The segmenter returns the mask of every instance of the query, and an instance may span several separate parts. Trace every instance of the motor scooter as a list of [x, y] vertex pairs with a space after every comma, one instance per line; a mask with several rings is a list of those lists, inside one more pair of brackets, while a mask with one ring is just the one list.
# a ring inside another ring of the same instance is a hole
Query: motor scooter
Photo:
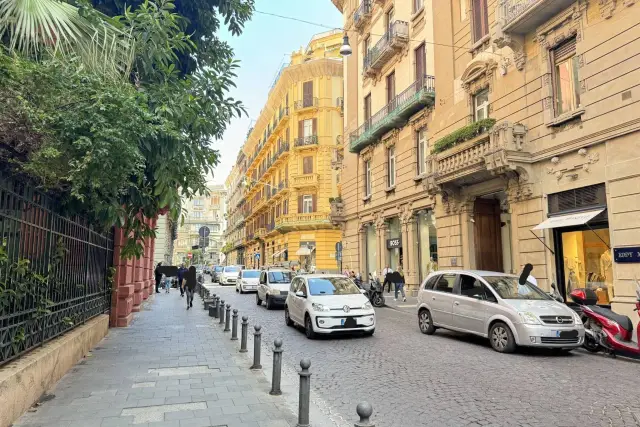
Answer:
[[[584, 321], [585, 337], [584, 348], [591, 352], [606, 351], [610, 356], [620, 355], [633, 358], [640, 359], [640, 327], [636, 332], [636, 341], [632, 341], [633, 333], [633, 323], [628, 316], [618, 314], [609, 309], [596, 305], [597, 296], [594, 290], [581, 288], [573, 290], [570, 294], [571, 299], [577, 304], [581, 306]], [[637, 298], [634, 311], [638, 312], [640, 308], [640, 283], [636, 278], [636, 294]]]
[[375, 307], [382, 307], [385, 305], [385, 301], [381, 285], [379, 279], [370, 273], [369, 278], [368, 289], [364, 287], [365, 294], [371, 303]]

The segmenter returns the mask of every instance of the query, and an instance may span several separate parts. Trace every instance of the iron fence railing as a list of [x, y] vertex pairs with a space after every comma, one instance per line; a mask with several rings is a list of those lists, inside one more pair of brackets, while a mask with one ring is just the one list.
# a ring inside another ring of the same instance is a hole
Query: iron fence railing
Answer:
[[297, 110], [301, 109], [314, 107], [318, 107], [318, 98], [316, 97], [305, 97], [301, 100], [295, 101], [294, 106], [295, 109]]
[[366, 18], [370, 16], [372, 9], [370, 0], [362, 0], [359, 6], [354, 13], [353, 20], [354, 24], [357, 26], [361, 25], [366, 19]]
[[47, 342], [98, 315], [109, 311], [111, 302], [111, 284], [109, 271], [113, 264], [113, 232], [102, 233], [93, 228], [83, 218], [66, 216], [61, 213], [55, 200], [37, 191], [29, 185], [7, 177], [0, 173], [0, 300], [0, 366]]
[[318, 136], [316, 135], [313, 135], [305, 137], [300, 137], [295, 139], [295, 146], [298, 147], [314, 145], [318, 145]]
[[508, 24], [515, 20], [526, 12], [533, 7], [544, 1], [545, 0], [519, 0], [515, 1], [511, 0], [503, 0], [498, 6], [498, 12], [502, 19], [504, 19], [504, 23]]
[[391, 48], [395, 38], [408, 40], [409, 36], [409, 24], [405, 21], [396, 20], [392, 23], [387, 31], [373, 47], [369, 49], [364, 58], [364, 68], [365, 70], [373, 66], [378, 60], [384, 52]]

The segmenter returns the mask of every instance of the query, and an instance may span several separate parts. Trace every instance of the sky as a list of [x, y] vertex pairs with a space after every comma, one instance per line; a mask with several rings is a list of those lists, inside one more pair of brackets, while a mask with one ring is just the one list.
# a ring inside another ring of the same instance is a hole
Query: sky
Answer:
[[[313, 35], [328, 30], [317, 26], [271, 16], [255, 13], [251, 21], [246, 24], [244, 31], [240, 36], [236, 37], [226, 32], [221, 33], [221, 38], [229, 43], [234, 50], [236, 59], [240, 60], [240, 68], [236, 70], [238, 76], [235, 81], [237, 87], [231, 90], [229, 96], [242, 101], [249, 115], [232, 120], [226, 131], [222, 140], [213, 141], [213, 147], [220, 152], [220, 162], [214, 171], [213, 184], [224, 184], [253, 120], [257, 118], [268, 97], [268, 93], [278, 70], [284, 62], [288, 62], [290, 53], [306, 46]], [[337, 28], [342, 28], [342, 16], [330, 0], [255, 0], [256, 11], [272, 13], [302, 19]]]

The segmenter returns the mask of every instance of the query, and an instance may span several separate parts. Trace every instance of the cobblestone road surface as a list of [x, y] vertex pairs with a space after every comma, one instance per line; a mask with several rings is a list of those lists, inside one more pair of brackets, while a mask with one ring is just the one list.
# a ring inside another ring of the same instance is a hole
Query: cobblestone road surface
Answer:
[[251, 325], [258, 323], [263, 326], [263, 342], [270, 343], [279, 336], [284, 339], [284, 361], [289, 368], [296, 366], [301, 358], [310, 357], [312, 361], [312, 384], [315, 391], [347, 420], [352, 420], [354, 408], [359, 401], [368, 400], [374, 405], [376, 427], [465, 426], [638, 426], [640, 414], [640, 363], [594, 356], [580, 350], [568, 355], [558, 355], [542, 351], [504, 355], [494, 352], [484, 340], [439, 330], [434, 336], [425, 336], [418, 331], [415, 315], [386, 308], [377, 310], [378, 325], [374, 337], [362, 337], [307, 340], [302, 331], [286, 327], [282, 310], [269, 311], [256, 305], [254, 294], [237, 295], [232, 287], [213, 289], [243, 315], [249, 315]]

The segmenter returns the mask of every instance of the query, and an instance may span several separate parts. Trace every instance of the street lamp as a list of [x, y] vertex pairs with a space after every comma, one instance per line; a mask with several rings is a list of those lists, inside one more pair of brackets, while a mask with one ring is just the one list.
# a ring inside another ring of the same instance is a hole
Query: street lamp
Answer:
[[352, 53], [352, 49], [349, 43], [349, 39], [347, 34], [346, 31], [343, 37], [343, 44], [340, 49], [339, 52], [341, 55], [346, 57], [351, 55]]

